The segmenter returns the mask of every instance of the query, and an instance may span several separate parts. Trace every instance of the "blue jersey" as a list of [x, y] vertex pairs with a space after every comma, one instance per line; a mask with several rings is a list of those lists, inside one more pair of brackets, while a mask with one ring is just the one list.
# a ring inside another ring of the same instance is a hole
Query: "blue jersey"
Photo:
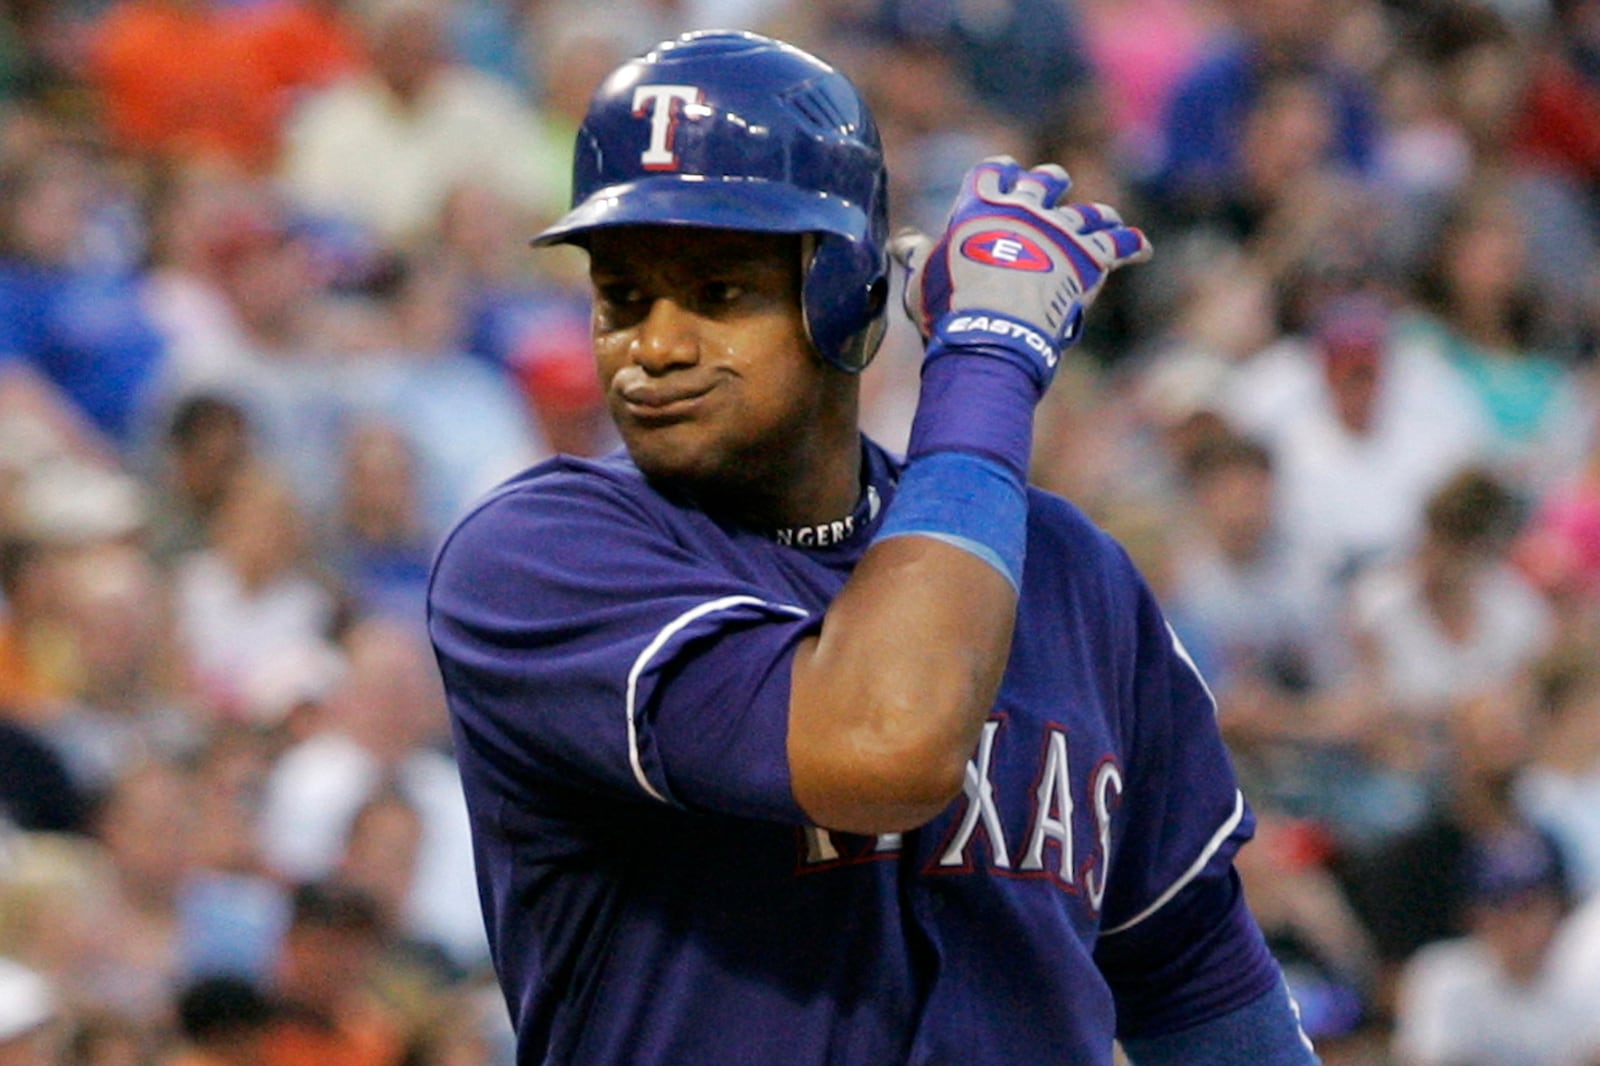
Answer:
[[957, 799], [925, 827], [867, 838], [812, 828], [792, 795], [785, 747], [794, 646], [817, 629], [894, 496], [896, 462], [867, 443], [864, 503], [850, 519], [785, 536], [726, 523], [657, 493], [625, 458], [552, 460], [509, 482], [463, 520], [440, 551], [430, 597], [430, 626], [445, 681], [474, 830], [482, 904], [525, 1064], [1110, 1064], [1114, 1036], [1182, 1028], [1260, 997], [1278, 978], [1240, 897], [1230, 859], [1252, 829], [1203, 684], [1124, 551], [1064, 500], [1031, 489], [1026, 562], [1010, 663]]

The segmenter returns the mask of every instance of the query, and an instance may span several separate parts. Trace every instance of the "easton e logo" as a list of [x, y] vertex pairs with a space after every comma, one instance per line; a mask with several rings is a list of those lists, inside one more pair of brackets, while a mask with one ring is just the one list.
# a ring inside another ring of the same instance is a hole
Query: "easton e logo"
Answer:
[[678, 120], [684, 106], [699, 103], [703, 96], [697, 86], [653, 84], [636, 86], [632, 102], [633, 116], [642, 118], [648, 115], [650, 122], [650, 137], [648, 146], [641, 156], [641, 163], [646, 170], [673, 170], [678, 168], [678, 159], [674, 146], [674, 137]]
[[1033, 272], [1049, 272], [1052, 268], [1052, 263], [1047, 253], [1031, 239], [1012, 230], [985, 230], [969, 236], [961, 242], [960, 251], [964, 257], [987, 265]]

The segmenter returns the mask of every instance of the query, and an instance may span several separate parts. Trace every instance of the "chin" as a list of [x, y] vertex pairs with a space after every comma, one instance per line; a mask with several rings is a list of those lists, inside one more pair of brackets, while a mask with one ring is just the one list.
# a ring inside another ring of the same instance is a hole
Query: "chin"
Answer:
[[678, 435], [653, 431], [646, 434], [624, 435], [624, 443], [633, 462], [652, 484], [663, 491], [690, 496], [705, 502], [715, 499], [741, 495], [749, 487], [759, 487], [764, 480], [765, 464], [755, 456], [743, 455], [736, 449], [701, 439], [691, 439], [689, 434]]

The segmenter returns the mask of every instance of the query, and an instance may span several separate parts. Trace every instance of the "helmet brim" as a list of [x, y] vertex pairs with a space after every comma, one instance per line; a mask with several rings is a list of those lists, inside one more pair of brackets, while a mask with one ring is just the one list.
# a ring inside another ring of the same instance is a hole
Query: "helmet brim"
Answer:
[[635, 225], [676, 226], [785, 234], [820, 232], [856, 240], [864, 240], [869, 223], [862, 207], [826, 193], [758, 179], [707, 178], [699, 175], [662, 175], [602, 187], [530, 241], [536, 247], [577, 241], [585, 233], [596, 229]]

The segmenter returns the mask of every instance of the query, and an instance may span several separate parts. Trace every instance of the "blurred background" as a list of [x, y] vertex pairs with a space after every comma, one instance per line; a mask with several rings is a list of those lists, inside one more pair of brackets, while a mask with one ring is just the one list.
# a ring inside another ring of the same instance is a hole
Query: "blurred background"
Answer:
[[[1111, 202], [1153, 237], [1158, 257], [1110, 285], [1040, 416], [1034, 481], [1069, 497], [1129, 546], [1210, 682], [1261, 831], [1241, 861], [1248, 888], [1327, 1063], [1379, 1066], [1593, 1066], [1600, 1061], [1600, 302], [1600, 0], [14, 0], [0, 5], [0, 1064], [502, 1066], [512, 1059], [478, 917], [466, 819], [421, 610], [430, 554], [454, 517], [499, 479], [557, 451], [591, 455], [614, 447], [589, 357], [582, 255], [528, 250], [525, 239], [566, 206], [572, 136], [597, 79], [627, 56], [690, 27], [759, 28], [816, 51], [852, 76], [870, 99], [887, 140], [895, 224], [936, 228], [965, 168], [995, 152], [1067, 167], [1078, 199]], [[914, 404], [920, 345], [899, 315], [865, 382], [868, 431], [898, 449]]]

